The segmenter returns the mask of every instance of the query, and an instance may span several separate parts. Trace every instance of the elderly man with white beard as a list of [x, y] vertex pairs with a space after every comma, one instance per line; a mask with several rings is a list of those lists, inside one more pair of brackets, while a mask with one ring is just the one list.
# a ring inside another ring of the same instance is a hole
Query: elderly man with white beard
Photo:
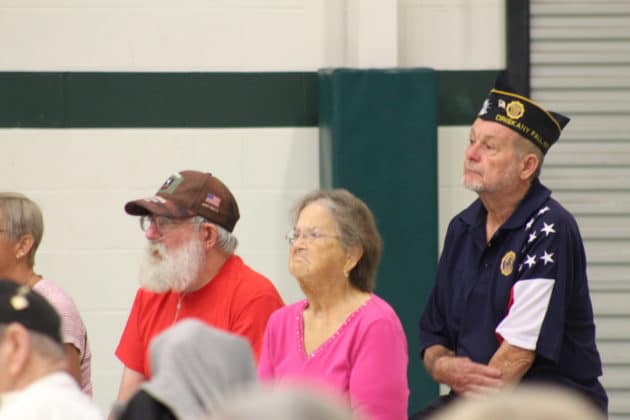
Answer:
[[148, 242], [139, 277], [141, 287], [137, 293], [125, 328], [116, 351], [116, 356], [123, 362], [124, 366], [117, 402], [124, 402], [142, 382], [150, 378], [149, 344], [153, 337], [180, 320], [187, 318], [195, 318], [217, 328], [246, 337], [258, 359], [265, 326], [271, 313], [284, 304], [273, 284], [269, 280], [246, 265], [234, 252], [238, 243], [232, 232], [239, 217], [238, 205], [231, 191], [217, 178], [209, 173], [186, 170], [170, 176], [153, 196], [128, 202], [125, 206], [126, 213], [139, 217], [140, 226]]

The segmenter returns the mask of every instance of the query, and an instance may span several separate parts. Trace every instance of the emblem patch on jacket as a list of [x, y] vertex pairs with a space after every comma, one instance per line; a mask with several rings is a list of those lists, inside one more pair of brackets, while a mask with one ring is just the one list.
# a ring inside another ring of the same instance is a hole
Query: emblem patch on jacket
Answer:
[[513, 271], [513, 267], [515, 260], [516, 255], [514, 251], [508, 251], [503, 257], [501, 261], [500, 270], [501, 268], [501, 273], [505, 276], [509, 276]]

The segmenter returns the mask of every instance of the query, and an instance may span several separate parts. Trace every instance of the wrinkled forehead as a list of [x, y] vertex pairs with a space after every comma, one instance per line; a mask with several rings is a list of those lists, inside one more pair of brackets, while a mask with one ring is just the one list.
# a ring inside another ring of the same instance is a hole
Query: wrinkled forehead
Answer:
[[471, 127], [470, 132], [470, 139], [476, 140], [493, 139], [511, 144], [512, 143], [521, 136], [513, 130], [503, 125], [498, 123], [477, 118]]

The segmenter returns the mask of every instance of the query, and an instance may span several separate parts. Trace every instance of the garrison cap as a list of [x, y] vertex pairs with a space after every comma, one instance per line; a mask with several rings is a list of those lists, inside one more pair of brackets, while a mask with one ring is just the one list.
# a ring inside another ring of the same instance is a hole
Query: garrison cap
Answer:
[[488, 96], [477, 116], [482, 119], [499, 123], [513, 130], [536, 145], [544, 154], [559, 139], [562, 130], [570, 120], [568, 117], [545, 109], [530, 99], [517, 93], [508, 81], [507, 72], [501, 72], [496, 79], [495, 85], [490, 91]]

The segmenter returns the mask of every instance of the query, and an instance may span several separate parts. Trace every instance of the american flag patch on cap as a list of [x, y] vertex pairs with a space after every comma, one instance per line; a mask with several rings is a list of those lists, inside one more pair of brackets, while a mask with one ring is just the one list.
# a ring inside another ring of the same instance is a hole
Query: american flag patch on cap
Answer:
[[218, 209], [220, 207], [221, 199], [221, 198], [215, 195], [211, 194], [207, 194], [207, 196], [205, 200], [205, 203], [209, 205]]

